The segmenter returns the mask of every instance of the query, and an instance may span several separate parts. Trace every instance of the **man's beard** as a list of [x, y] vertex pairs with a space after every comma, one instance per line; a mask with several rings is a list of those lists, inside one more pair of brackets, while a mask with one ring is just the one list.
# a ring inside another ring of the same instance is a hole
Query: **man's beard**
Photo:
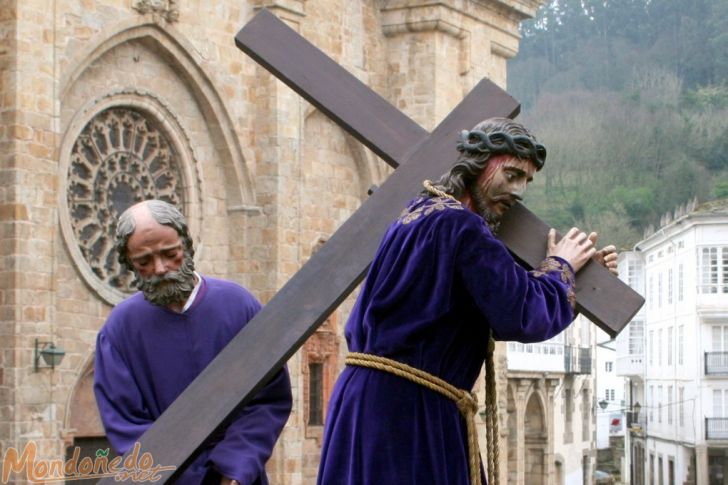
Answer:
[[481, 216], [489, 227], [492, 233], [496, 234], [500, 224], [500, 218], [498, 216], [488, 209], [486, 197], [475, 182], [470, 185], [469, 190], [470, 191], [472, 204], [477, 214]]
[[193, 290], [195, 285], [194, 264], [191, 256], [186, 252], [183, 261], [178, 271], [173, 271], [161, 276], [156, 275], [146, 278], [141, 277], [138, 273], [134, 272], [136, 277], [133, 283], [143, 293], [146, 300], [153, 304], [161, 306], [167, 306], [175, 304], [180, 304], [185, 302]]

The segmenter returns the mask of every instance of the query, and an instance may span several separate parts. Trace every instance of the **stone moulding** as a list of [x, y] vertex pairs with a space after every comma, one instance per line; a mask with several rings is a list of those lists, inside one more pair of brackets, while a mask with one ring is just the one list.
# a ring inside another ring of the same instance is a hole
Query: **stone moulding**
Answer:
[[383, 25], [383, 33], [387, 36], [391, 36], [399, 34], [414, 32], [419, 32], [438, 31], [452, 36], [458, 39], [462, 39], [467, 37], [468, 33], [465, 29], [441, 19], [433, 19], [431, 20], [426, 20], [412, 21], [396, 24]]
[[491, 41], [491, 54], [507, 59], [513, 58], [517, 54], [517, 50], [507, 46], [495, 41]]
[[447, 1], [439, 0], [383, 0], [381, 10], [383, 11], [394, 10], [411, 10], [438, 7], [460, 12], [477, 19], [479, 9], [486, 9], [501, 12], [508, 16], [512, 16], [514, 20], [518, 21], [535, 16], [538, 9], [544, 2], [544, 0], [451, 0]]
[[156, 21], [150, 22], [140, 17], [132, 20], [127, 19], [99, 34], [97, 38], [88, 42], [89, 47], [75, 54], [66, 74], [60, 80], [60, 98], [65, 99], [69, 91], [83, 72], [91, 66], [93, 62], [120, 45], [135, 40], [147, 40], [156, 44], [156, 48], [170, 56], [171, 63], [181, 76], [188, 79], [198, 100], [205, 108], [204, 112], [209, 115], [206, 122], [221, 139], [217, 147], [224, 150], [222, 161], [226, 175], [225, 182], [226, 198], [230, 206], [256, 205], [252, 177], [244, 156], [241, 141], [235, 131], [231, 115], [220, 94], [222, 90], [207, 73], [207, 62], [199, 54], [192, 43], [187, 40], [184, 35], [169, 24], [163, 25]]

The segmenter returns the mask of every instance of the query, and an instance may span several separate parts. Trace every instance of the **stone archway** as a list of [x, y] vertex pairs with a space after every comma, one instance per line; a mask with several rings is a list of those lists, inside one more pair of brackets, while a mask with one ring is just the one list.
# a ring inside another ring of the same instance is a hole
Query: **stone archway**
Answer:
[[157, 52], [166, 63], [175, 70], [181, 82], [185, 83], [198, 104], [206, 128], [211, 136], [224, 172], [223, 187], [225, 191], [228, 207], [232, 209], [254, 205], [253, 179], [243, 153], [243, 149], [235, 132], [235, 125], [229, 112], [221, 89], [206, 72], [201, 64], [194, 44], [168, 22], [158, 23], [139, 19], [122, 21], [101, 31], [98, 35], [86, 42], [87, 48], [79, 50], [72, 60], [66, 75], [59, 80], [60, 98], [67, 103], [72, 91], [92, 65], [111, 52], [121, 46], [137, 45], [145, 47], [148, 52]]
[[525, 469], [525, 483], [532, 485], [545, 485], [546, 468], [545, 459], [547, 444], [546, 424], [544, 410], [541, 400], [537, 393], [532, 393], [526, 407], [524, 419]]
[[67, 435], [71, 436], [72, 439], [77, 436], [92, 437], [102, 437], [106, 435], [100, 418], [93, 390], [94, 368], [95, 359], [91, 358], [84, 366], [83, 370], [80, 374], [69, 400], [65, 426]]
[[[95, 458], [99, 450], [104, 453], [108, 453], [109, 459], [117, 456], [108, 441], [100, 417], [93, 390], [95, 360], [92, 356], [85, 364], [68, 402], [64, 433], [64, 439], [66, 447], [66, 460], [75, 460], [79, 462], [85, 457]], [[88, 480], [75, 480], [74, 484], [94, 483], [98, 480], [90, 479]]]

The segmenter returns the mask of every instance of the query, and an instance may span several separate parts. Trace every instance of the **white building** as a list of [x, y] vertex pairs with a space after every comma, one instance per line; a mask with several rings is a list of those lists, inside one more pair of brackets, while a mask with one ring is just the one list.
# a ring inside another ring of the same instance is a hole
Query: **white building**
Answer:
[[[625, 394], [625, 404], [627, 432], [625, 436], [625, 483], [638, 484], [644, 484], [644, 446], [645, 414], [640, 411], [645, 400], [643, 395], [645, 372], [645, 346], [644, 327], [646, 307], [644, 305], [626, 328], [620, 333], [616, 340], [616, 375], [626, 377]], [[644, 266], [641, 253], [635, 252], [625, 252], [620, 254], [619, 265], [620, 278], [641, 294], [645, 295], [644, 274]]]
[[623, 255], [621, 272], [627, 267], [627, 277], [637, 290], [644, 282], [645, 308], [618, 338], [617, 372], [629, 378], [628, 401], [632, 410], [627, 459], [632, 462], [632, 484], [728, 484], [728, 199], [686, 208], [663, 220], [660, 229], [636, 245], [633, 253]]
[[620, 478], [627, 477], [628, 471], [622, 451], [626, 426], [626, 416], [625, 377], [617, 374], [616, 369], [616, 342], [609, 337], [605, 332], [597, 328], [597, 335], [595, 377], [596, 392], [594, 397], [597, 402], [596, 413], [596, 438], [597, 458], [597, 469], [617, 474]]
[[596, 335], [596, 327], [585, 318], [579, 317], [569, 328], [551, 340], [537, 344], [524, 344], [513, 342], [507, 344], [507, 450], [507, 468], [506, 483], [513, 484], [542, 485], [550, 484], [577, 485], [590, 484], [596, 463], [595, 442], [595, 413], [597, 400], [593, 375]]
[[595, 397], [598, 406], [596, 412], [596, 443], [597, 449], [610, 448], [610, 437], [624, 436], [625, 424], [625, 378], [616, 372], [616, 344], [605, 332], [597, 328], [596, 365], [595, 369], [596, 381], [596, 392]]

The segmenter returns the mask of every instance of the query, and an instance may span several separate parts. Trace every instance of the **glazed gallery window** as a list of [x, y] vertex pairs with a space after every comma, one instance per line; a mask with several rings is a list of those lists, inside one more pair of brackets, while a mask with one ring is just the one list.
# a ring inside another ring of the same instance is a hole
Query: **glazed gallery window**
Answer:
[[728, 352], [728, 325], [711, 325], [711, 348], [713, 352]]
[[662, 418], [663, 400], [663, 386], [659, 385], [657, 389], [657, 400], [658, 398], [657, 407], [657, 422], [660, 423], [662, 422]]
[[699, 292], [705, 294], [728, 293], [728, 247], [704, 247], [699, 249], [699, 273], [700, 277]]
[[660, 309], [663, 305], [663, 275], [662, 273], [658, 274], [657, 288], [657, 292], [658, 296], [657, 295], [658, 306]]
[[657, 334], [657, 354], [658, 366], [661, 366], [663, 362], [663, 331], [662, 329], [658, 329]]
[[640, 320], [633, 320], [629, 325], [629, 355], [642, 355], [644, 351], [644, 322]]
[[678, 301], [682, 302], [684, 299], [684, 273], [683, 264], [678, 265]]
[[679, 387], [678, 392], [678, 419], [680, 427], [684, 427], [685, 423], [685, 405], [684, 407], [685, 396], [684, 387]]
[[684, 365], [684, 325], [680, 325], [678, 328], [678, 339], [677, 343], [678, 355], [678, 365]]
[[728, 417], [728, 389], [715, 389], [712, 391], [713, 411], [713, 418], [724, 418]]
[[627, 268], [627, 284], [634, 289], [640, 293], [644, 293], [644, 283], [642, 275], [643, 273], [643, 265], [641, 260], [629, 260]]

